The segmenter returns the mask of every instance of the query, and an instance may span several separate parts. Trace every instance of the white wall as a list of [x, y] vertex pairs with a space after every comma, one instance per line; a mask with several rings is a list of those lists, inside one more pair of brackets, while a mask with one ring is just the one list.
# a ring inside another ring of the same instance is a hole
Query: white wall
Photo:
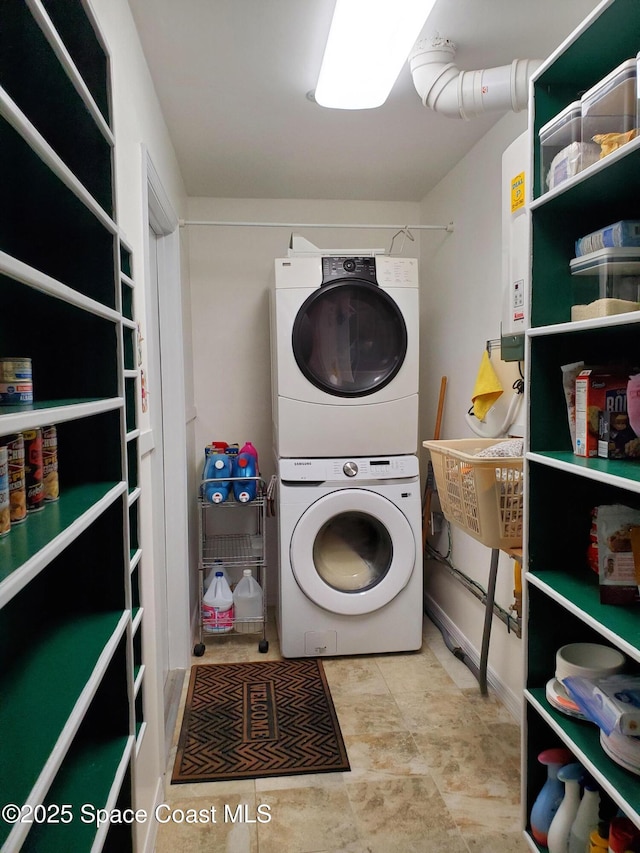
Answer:
[[[526, 113], [510, 113], [500, 120], [421, 203], [422, 221], [454, 221], [452, 234], [426, 233], [422, 239], [421, 380], [420, 399], [423, 439], [432, 438], [441, 376], [448, 376], [441, 440], [474, 437], [465, 420], [485, 341], [500, 338], [501, 302], [501, 160], [503, 150], [526, 128]], [[426, 573], [426, 590], [432, 606], [452, 622], [472, 650], [480, 650], [485, 607], [438, 563], [430, 560]], [[523, 671], [521, 640], [508, 632], [504, 623], [494, 617], [489, 659], [490, 679], [499, 681], [505, 692], [503, 698], [515, 712], [521, 701]], [[452, 563], [486, 589], [491, 551], [460, 530], [452, 527]], [[505, 610], [513, 603], [513, 560], [501, 553], [495, 599]], [[447, 553], [447, 535], [432, 540], [442, 553]], [[423, 468], [428, 458], [423, 450]]]
[[[146, 228], [146, 189], [143, 165], [143, 144], [147, 149], [178, 217], [184, 216], [186, 198], [180, 172], [126, 0], [92, 0], [92, 6], [110, 54], [113, 85], [113, 119], [116, 141], [115, 171], [118, 221], [126, 241], [133, 250], [133, 277], [136, 283], [135, 312], [141, 322], [142, 336], [146, 335], [146, 312], [147, 266], [145, 254]], [[143, 456], [140, 475], [143, 496], [141, 502], [140, 537], [143, 554], [142, 563], [141, 593], [145, 614], [143, 625], [143, 645], [146, 667], [144, 685], [145, 714], [147, 729], [141, 745], [136, 768], [136, 807], [150, 811], [161, 792], [158, 785], [165, 768], [162, 684], [155, 655], [157, 627], [154, 608], [152, 515], [163, 510], [154, 501], [150, 471], [152, 453]], [[141, 849], [151, 849], [153, 842], [153, 821], [137, 826]], [[149, 375], [145, 342], [142, 343], [143, 367], [147, 375], [151, 392], [158, 387], [159, 377]], [[138, 419], [143, 435], [150, 430], [150, 418], [138, 406]], [[186, 376], [187, 399], [192, 407], [190, 361]], [[190, 319], [188, 286], [183, 289], [186, 321]], [[153, 438], [147, 437], [147, 442], [152, 446]], [[191, 333], [186, 325], [187, 340]]]

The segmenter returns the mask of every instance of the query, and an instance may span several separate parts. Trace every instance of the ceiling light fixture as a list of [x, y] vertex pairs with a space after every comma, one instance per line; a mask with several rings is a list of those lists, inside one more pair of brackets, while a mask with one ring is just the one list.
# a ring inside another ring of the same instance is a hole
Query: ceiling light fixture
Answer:
[[410, 51], [437, 0], [337, 0], [315, 94], [316, 102], [324, 107], [344, 109], [366, 109], [381, 106], [387, 98]]

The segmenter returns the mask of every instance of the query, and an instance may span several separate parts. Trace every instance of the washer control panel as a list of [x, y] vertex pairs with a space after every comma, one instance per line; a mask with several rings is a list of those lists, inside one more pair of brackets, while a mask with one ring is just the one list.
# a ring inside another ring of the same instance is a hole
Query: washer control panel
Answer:
[[390, 480], [418, 476], [419, 466], [417, 456], [406, 456], [337, 458], [307, 458], [301, 459], [281, 458], [278, 463], [278, 472], [281, 480], [292, 482], [339, 482], [369, 480]]

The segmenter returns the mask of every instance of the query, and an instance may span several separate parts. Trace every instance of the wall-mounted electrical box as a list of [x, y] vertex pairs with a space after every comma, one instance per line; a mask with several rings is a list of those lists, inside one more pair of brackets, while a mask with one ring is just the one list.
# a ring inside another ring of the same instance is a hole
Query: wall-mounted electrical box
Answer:
[[529, 322], [530, 258], [530, 215], [527, 207], [530, 197], [530, 143], [527, 131], [515, 140], [504, 152], [502, 158], [502, 268], [503, 284], [501, 338], [501, 358], [505, 361], [521, 361], [524, 357], [524, 334]]

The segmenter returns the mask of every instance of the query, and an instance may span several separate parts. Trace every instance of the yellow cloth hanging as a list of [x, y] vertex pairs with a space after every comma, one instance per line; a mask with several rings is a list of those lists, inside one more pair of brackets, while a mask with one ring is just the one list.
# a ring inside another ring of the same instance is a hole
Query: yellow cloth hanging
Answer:
[[487, 350], [484, 350], [471, 399], [473, 403], [473, 413], [479, 420], [483, 420], [490, 409], [502, 394], [503, 390], [501, 383], [491, 363]]

